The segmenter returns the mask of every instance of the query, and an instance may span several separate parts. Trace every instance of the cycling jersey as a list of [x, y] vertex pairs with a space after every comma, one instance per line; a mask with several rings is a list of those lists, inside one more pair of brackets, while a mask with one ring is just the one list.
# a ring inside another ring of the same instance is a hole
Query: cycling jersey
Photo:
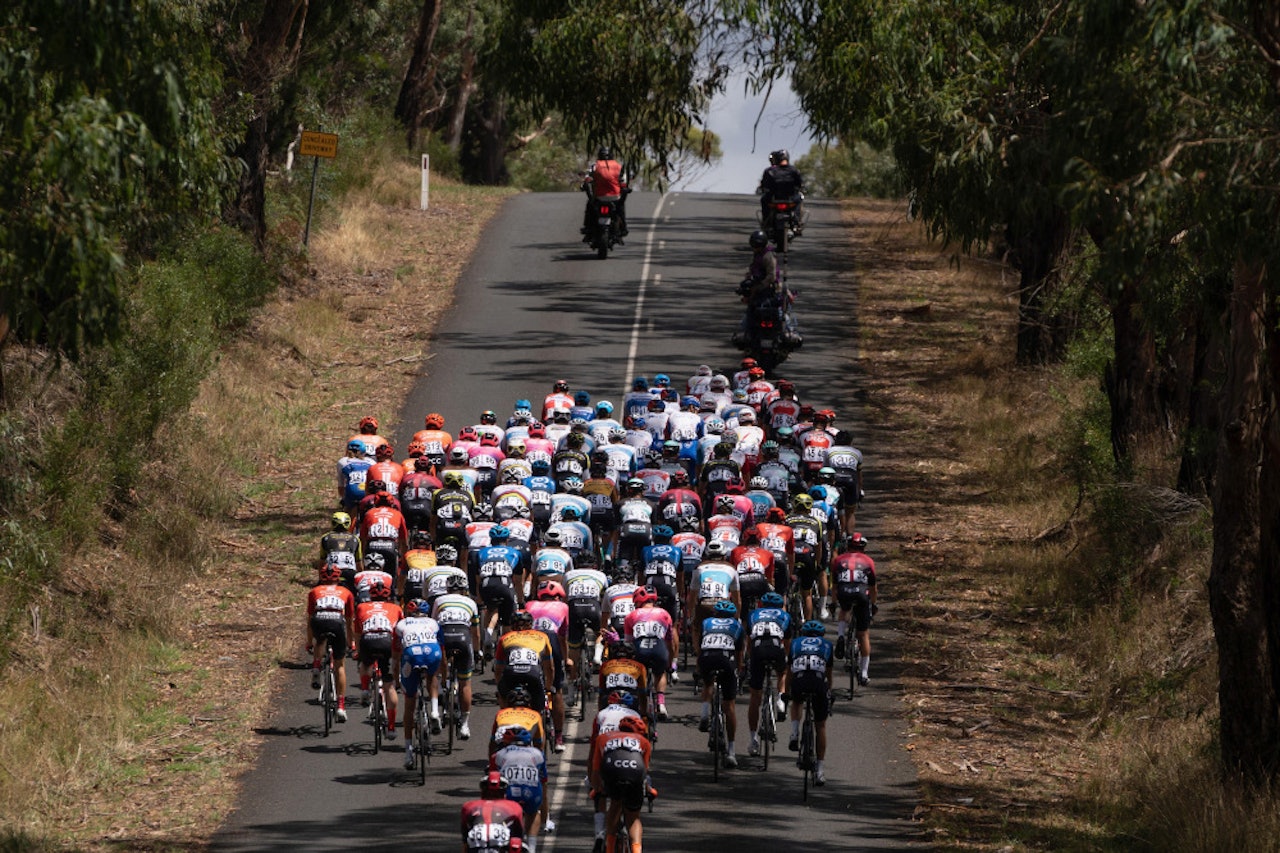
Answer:
[[534, 747], [511, 744], [500, 749], [492, 756], [491, 766], [498, 771], [507, 783], [506, 797], [522, 806], [526, 819], [531, 820], [542, 804], [545, 784], [548, 778], [545, 757], [542, 751]]
[[490, 740], [490, 754], [506, 745], [506, 731], [517, 728], [530, 732], [533, 737], [533, 747], [540, 749], [544, 749], [545, 733], [542, 714], [538, 711], [527, 707], [500, 708], [495, 717]]
[[465, 850], [486, 851], [508, 851], [521, 848], [520, 844], [512, 844], [513, 840], [522, 840], [524, 836], [524, 823], [521, 805], [508, 799], [479, 799], [465, 802], [461, 811], [461, 832]]

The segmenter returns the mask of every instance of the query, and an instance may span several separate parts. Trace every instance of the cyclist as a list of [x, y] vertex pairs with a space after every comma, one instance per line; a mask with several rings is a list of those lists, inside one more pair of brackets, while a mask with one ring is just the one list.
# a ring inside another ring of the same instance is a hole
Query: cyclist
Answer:
[[496, 442], [493, 446], [501, 446], [505, 440], [506, 432], [504, 428], [497, 425], [497, 413], [491, 410], [486, 410], [481, 413], [478, 423], [473, 426], [479, 436], [489, 435], [495, 438]]
[[840, 505], [842, 513], [842, 528], [847, 531], [852, 531], [854, 527], [856, 508], [863, 498], [862, 479], [862, 452], [851, 445], [851, 437], [847, 431], [842, 430], [837, 433], [835, 442], [828, 450], [825, 465], [833, 470], [833, 475], [830, 481], [840, 491]]
[[729, 561], [735, 568], [738, 574], [739, 588], [744, 618], [755, 608], [762, 595], [773, 590], [773, 585], [775, 574], [775, 558], [772, 552], [760, 544], [757, 528], [753, 526], [744, 531], [743, 543], [732, 550]]
[[459, 576], [462, 580], [461, 588], [465, 593], [469, 590], [470, 580], [465, 570], [453, 565], [456, 561], [456, 549], [451, 545], [445, 544], [439, 546], [434, 553], [437, 561], [435, 565], [425, 570], [422, 579], [421, 597], [432, 601], [448, 592], [449, 578]]
[[422, 447], [422, 455], [430, 461], [434, 469], [438, 470], [444, 465], [447, 459], [447, 455], [452, 446], [453, 438], [448, 432], [444, 431], [445, 420], [443, 415], [434, 412], [426, 415], [424, 419], [424, 429], [416, 432], [411, 440]]
[[499, 447], [500, 437], [487, 431], [479, 436], [479, 444], [468, 451], [468, 465], [478, 474], [477, 491], [482, 498], [487, 499], [498, 482], [497, 470], [506, 457]]
[[394, 588], [395, 578], [389, 573], [383, 570], [385, 562], [384, 555], [380, 553], [371, 553], [365, 555], [363, 562], [363, 569], [355, 575], [352, 581], [352, 589], [357, 604], [369, 601], [371, 586], [376, 582], [384, 583], [388, 588]]
[[703, 364], [697, 367], [694, 373], [686, 380], [686, 393], [696, 398], [709, 389], [710, 381], [713, 375], [713, 370], [709, 365]]
[[526, 609], [533, 618], [533, 628], [546, 635], [552, 651], [554, 676], [552, 698], [552, 718], [556, 734], [553, 747], [556, 753], [564, 752], [565, 746], [563, 733], [565, 710], [563, 691], [565, 679], [565, 648], [567, 639], [569, 610], [564, 587], [558, 581], [544, 581], [539, 583], [535, 593], [536, 600], [527, 602]]
[[566, 591], [569, 612], [568, 643], [570, 651], [569, 664], [571, 668], [586, 664], [579, 653], [583, 646], [588, 628], [593, 632], [594, 640], [591, 657], [597, 667], [602, 661], [601, 621], [604, 592], [608, 585], [607, 577], [595, 567], [573, 565], [565, 575], [563, 581]]
[[560, 530], [543, 534], [542, 543], [532, 557], [532, 576], [531, 583], [538, 584], [547, 580], [553, 580], [564, 584], [566, 575], [574, 568], [574, 561], [569, 552], [559, 546]]
[[[798, 584], [803, 600], [803, 611], [807, 619], [814, 614], [812, 592], [814, 583], [818, 584], [820, 600], [825, 600], [827, 593], [827, 574], [824, 569], [825, 561], [825, 533], [820, 522], [811, 515], [813, 500], [806, 492], [795, 496], [792, 501], [792, 513], [786, 517], [785, 522], [792, 530], [794, 563], [794, 575], [792, 580]], [[827, 618], [825, 613], [817, 618]]]
[[[748, 713], [751, 736], [749, 755], [756, 756], [760, 751], [759, 731], [761, 703], [766, 670], [773, 670], [777, 677], [778, 695], [785, 693], [785, 675], [787, 671], [788, 642], [791, 636], [791, 618], [784, 608], [784, 598], [778, 592], [768, 592], [761, 597], [759, 607], [751, 611], [748, 622], [749, 644], [748, 662], [749, 672], [748, 682], [750, 693]], [[785, 705], [779, 700], [778, 714], [785, 713]]]
[[531, 473], [522, 484], [529, 490], [531, 519], [538, 531], [545, 531], [550, 522], [552, 498], [556, 490], [556, 482], [550, 475], [550, 457], [533, 459], [529, 462]]
[[777, 500], [770, 490], [770, 483], [769, 478], [756, 474], [748, 482], [748, 491], [744, 494], [752, 504], [752, 514], [757, 521], [763, 519], [769, 510], [777, 506]]
[[475, 550], [475, 570], [478, 593], [485, 609], [486, 646], [492, 644], [498, 624], [509, 625], [518, 605], [523, 605], [523, 585], [520, 553], [506, 544], [510, 530], [504, 525], [495, 525], [488, 530], [490, 545]]
[[672, 473], [671, 486], [658, 500], [657, 509], [658, 517], [675, 531], [698, 532], [702, 530], [703, 504], [701, 497], [690, 487], [690, 478], [687, 472], [682, 469]]
[[855, 532], [843, 544], [841, 551], [833, 561], [832, 569], [840, 611], [837, 626], [836, 658], [844, 659], [846, 652], [846, 635], [849, 623], [853, 622], [858, 649], [858, 684], [865, 687], [869, 682], [869, 670], [870, 648], [869, 629], [876, 606], [877, 589], [875, 563], [865, 552], [868, 542], [861, 533]]
[[[553, 497], [552, 514], [552, 521], [547, 533], [553, 530], [558, 532], [560, 547], [567, 551], [575, 561], [584, 555], [595, 555], [595, 540], [591, 529], [583, 520], [586, 512], [575, 502], [561, 501], [561, 498], [583, 500], [580, 494], [558, 494]], [[576, 478], [570, 478], [565, 485], [571, 489], [582, 482]]]
[[566, 379], [557, 379], [553, 385], [553, 391], [544, 398], [540, 420], [547, 421], [552, 411], [562, 408], [567, 412], [575, 405], [574, 399], [569, 393], [570, 385]]
[[738, 766], [735, 752], [736, 722], [735, 702], [738, 684], [738, 672], [742, 669], [744, 654], [744, 631], [738, 615], [738, 608], [730, 601], [722, 600], [715, 603], [712, 616], [702, 621], [698, 660], [698, 666], [702, 679], [702, 709], [699, 726], [700, 731], [709, 731], [713, 680], [721, 686], [722, 707], [725, 715], [726, 743], [725, 767], [732, 769]]
[[462, 853], [519, 853], [524, 849], [523, 844], [524, 835], [523, 812], [521, 805], [506, 798], [507, 783], [498, 771], [490, 771], [480, 785], [480, 799], [467, 801], [461, 808]]
[[404, 571], [396, 577], [396, 596], [398, 600], [405, 601], [426, 596], [426, 579], [437, 564], [436, 554], [432, 547], [432, 542], [428, 531], [420, 529], [413, 529], [409, 538], [410, 548], [403, 556]]
[[645, 485], [643, 479], [632, 477], [624, 482], [625, 495], [618, 507], [619, 525], [617, 564], [622, 575], [634, 578], [642, 563], [642, 550], [652, 544], [652, 521], [654, 509], [644, 495]]
[[743, 518], [735, 512], [734, 496], [729, 494], [721, 494], [714, 502], [715, 513], [706, 520], [707, 537], [709, 541], [719, 541], [725, 543], [730, 550], [738, 546], [741, 541], [744, 524]]
[[735, 613], [740, 600], [737, 571], [728, 561], [730, 550], [724, 542], [714, 539], [703, 548], [702, 561], [689, 580], [686, 605], [693, 623], [693, 635], [694, 648], [701, 649], [701, 631], [704, 621], [714, 615], [715, 609], [720, 602], [728, 602], [734, 605]]
[[799, 731], [803, 699], [808, 696], [812, 701], [816, 735], [815, 785], [825, 785], [824, 763], [826, 748], [826, 722], [830, 709], [833, 650], [831, 643], [824, 638], [825, 628], [822, 622], [808, 619], [801, 627], [800, 635], [791, 642], [788, 661], [789, 677], [789, 700], [791, 704], [791, 735], [788, 747], [791, 752], [799, 751]]
[[364, 443], [359, 438], [353, 438], [348, 442], [345, 454], [337, 463], [337, 483], [338, 497], [343, 509], [349, 513], [354, 512], [361, 499], [365, 496], [365, 484], [368, 478], [367, 471], [373, 464], [373, 459], [367, 455]]
[[370, 681], [371, 667], [374, 662], [378, 663], [384, 676], [382, 687], [387, 716], [385, 737], [389, 740], [394, 740], [396, 732], [397, 695], [392, 673], [392, 663], [395, 625], [404, 617], [400, 606], [391, 602], [392, 588], [382, 580], [375, 580], [369, 587], [370, 600], [357, 605], [354, 621], [358, 637], [358, 654], [360, 681], [364, 705], [370, 705]]
[[363, 552], [366, 556], [374, 553], [383, 555], [383, 570], [394, 577], [399, 573], [401, 556], [408, 547], [408, 529], [403, 515], [396, 505], [398, 501], [389, 493], [384, 490], [372, 494], [372, 503], [362, 516], [359, 529]]
[[399, 497], [402, 512], [410, 530], [429, 530], [431, 525], [432, 497], [443, 484], [432, 472], [434, 467], [428, 457], [421, 455], [414, 459], [412, 469], [406, 473], [400, 484]]
[[635, 649], [632, 643], [620, 638], [610, 640], [608, 647], [608, 658], [602, 663], [599, 673], [599, 707], [603, 708], [610, 693], [616, 690], [626, 691], [637, 697], [638, 705], [647, 705], [649, 688], [646, 667], [635, 660]]
[[[621, 720], [628, 717], [640, 719], [640, 714], [635, 710], [637, 703], [635, 695], [626, 690], [615, 690], [610, 693], [603, 708], [598, 711], [595, 717], [589, 742], [588, 757], [588, 778], [594, 772], [597, 742], [601, 736], [618, 731]], [[594, 799], [594, 824], [596, 848], [602, 851], [605, 841], [605, 824], [608, 802], [607, 798], [598, 792]]]
[[633, 596], [638, 586], [627, 577], [615, 576], [615, 580], [605, 589], [605, 600], [607, 608], [608, 629], [619, 635], [623, 635], [625, 620], [634, 608]]
[[438, 733], [441, 727], [440, 723], [437, 674], [442, 660], [442, 652], [439, 638], [441, 626], [429, 614], [430, 606], [424, 599], [413, 599], [405, 604], [404, 618], [395, 624], [393, 654], [396, 663], [396, 672], [405, 696], [404, 723], [405, 745], [404, 765], [406, 770], [413, 770], [415, 758], [413, 744], [415, 729], [415, 713], [419, 690], [423, 685], [419, 681], [421, 669], [427, 670], [428, 682], [426, 686], [430, 701], [429, 716], [432, 733]]
[[377, 447], [375, 453], [375, 464], [368, 469], [367, 475], [370, 480], [379, 480], [383, 482], [387, 491], [393, 495], [398, 495], [401, 483], [406, 473], [404, 466], [394, 460], [394, 447], [387, 442]]
[[625, 618], [624, 631], [626, 639], [634, 644], [636, 660], [656, 674], [655, 681], [651, 689], [656, 691], [656, 710], [659, 720], [667, 720], [665, 701], [668, 671], [672, 662], [678, 659], [679, 644], [678, 633], [669, 612], [657, 606], [659, 596], [652, 587], [640, 587], [633, 594], [634, 610]]
[[504, 706], [510, 704], [509, 697], [511, 690], [518, 685], [524, 686], [531, 697], [530, 707], [541, 713], [545, 707], [548, 686], [555, 683], [553, 650], [547, 637], [544, 633], [533, 628], [533, 617], [527, 610], [519, 610], [512, 616], [511, 629], [498, 640], [494, 658], [494, 675], [500, 700]]
[[552, 457], [551, 462], [552, 471], [557, 483], [562, 484], [567, 478], [576, 477], [580, 479], [589, 472], [590, 459], [583, 449], [585, 442], [585, 437], [579, 433], [570, 432], [564, 437], [565, 447], [558, 448]]
[[326, 645], [333, 652], [335, 683], [338, 704], [336, 718], [340, 723], [347, 720], [345, 705], [346, 676], [344, 662], [355, 635], [354, 622], [355, 607], [352, 592], [339, 584], [341, 573], [338, 567], [331, 563], [325, 563], [319, 568], [318, 583], [308, 593], [306, 608], [306, 650], [313, 655], [311, 689], [320, 689], [321, 654]]
[[447, 471], [441, 474], [442, 488], [432, 495], [432, 512], [430, 532], [435, 543], [451, 542], [458, 550], [460, 565], [466, 565], [468, 556], [466, 544], [465, 527], [472, 520], [475, 504], [474, 497], [461, 471]]
[[604, 553], [611, 558], [615, 552], [618, 533], [618, 508], [621, 498], [617, 484], [608, 475], [607, 459], [590, 462], [589, 477], [582, 484], [582, 496], [590, 502], [589, 525], [593, 534], [598, 540]]
[[524, 849], [536, 853], [536, 837], [542, 824], [548, 819], [548, 799], [545, 795], [548, 778], [545, 754], [533, 745], [533, 734], [524, 728], [511, 728], [504, 733], [505, 744], [490, 757], [490, 769], [498, 771], [507, 783], [507, 798], [521, 805], [525, 830]]
[[671, 616], [673, 623], [678, 624], [681, 615], [679, 586], [683, 561], [683, 554], [680, 548], [672, 542], [674, 534], [671, 528], [663, 523], [652, 528], [654, 544], [644, 547], [642, 554], [643, 576], [644, 585], [652, 587], [658, 595], [658, 604]]
[[620, 820], [625, 820], [632, 853], [639, 853], [642, 849], [642, 830], [640, 811], [646, 797], [653, 795], [649, 777], [649, 765], [652, 747], [648, 737], [648, 728], [643, 719], [636, 717], [625, 717], [620, 721], [618, 730], [601, 736], [596, 742], [591, 783], [593, 792], [608, 797], [609, 803], [606, 819], [605, 853], [624, 853], [616, 850], [616, 834]]
[[497, 710], [492, 728], [489, 747], [490, 756], [505, 744], [507, 732], [513, 729], [524, 729], [532, 734], [532, 745], [540, 750], [545, 748], [545, 728], [543, 714], [531, 706], [533, 699], [529, 691], [524, 685], [516, 684], [507, 694], [504, 700], [510, 704]]
[[766, 484], [764, 488], [774, 500], [775, 505], [785, 508], [787, 502], [792, 491], [799, 487], [799, 480], [793, 472], [780, 458], [780, 445], [778, 441], [772, 439], [764, 441], [761, 447], [761, 460], [752, 477], [764, 480]]
[[360, 538], [351, 532], [352, 518], [346, 511], [337, 511], [330, 517], [331, 530], [320, 538], [320, 553], [315, 564], [317, 569], [326, 562], [335, 564], [347, 580], [354, 577], [362, 556]]
[[458, 680], [459, 712], [458, 737], [464, 741], [470, 738], [469, 719], [472, 700], [471, 680], [474, 670], [476, 650], [480, 648], [480, 616], [474, 600], [467, 594], [467, 579], [460, 573], [446, 579], [446, 593], [435, 598], [432, 604], [432, 616], [440, 626], [440, 644], [445, 661], [446, 673], [450, 668], [457, 667], [453, 674]]
[[717, 496], [726, 491], [728, 481], [741, 479], [742, 472], [740, 464], [731, 457], [737, 445], [734, 441], [725, 440], [722, 435], [722, 440], [713, 446], [711, 459], [706, 462], [699, 475], [701, 486], [701, 496], [704, 502], [709, 503]]
[[767, 511], [755, 528], [760, 545], [770, 551], [774, 558], [774, 586], [779, 593], [786, 594], [790, 586], [790, 577], [795, 574], [794, 530], [786, 524], [786, 512], [777, 506]]

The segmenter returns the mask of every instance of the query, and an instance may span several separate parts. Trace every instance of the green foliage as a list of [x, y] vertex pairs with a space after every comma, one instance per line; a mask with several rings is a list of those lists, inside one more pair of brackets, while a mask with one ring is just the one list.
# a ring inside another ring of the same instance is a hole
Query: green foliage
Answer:
[[891, 154], [876, 150], [866, 143], [860, 142], [850, 145], [839, 143], [829, 147], [815, 146], [795, 163], [805, 177], [806, 191], [813, 196], [841, 198], [860, 197], [895, 198], [906, 194], [907, 188]]
[[193, 210], [212, 210], [229, 175], [211, 102], [221, 85], [205, 37], [192, 27], [193, 17], [160, 0], [111, 0], [78, 5], [71, 15], [62, 4], [33, 0], [15, 0], [0, 15], [0, 85], [7, 94], [0, 107], [0, 257], [0, 312], [9, 315], [16, 339], [47, 345], [74, 357], [120, 330], [128, 254], [173, 231], [177, 222]]
[[508, 160], [512, 185], [539, 192], [562, 192], [576, 190], [580, 182], [579, 174], [584, 169], [585, 155], [585, 146], [563, 138], [563, 127], [553, 127], [548, 133], [541, 135], [522, 148]]

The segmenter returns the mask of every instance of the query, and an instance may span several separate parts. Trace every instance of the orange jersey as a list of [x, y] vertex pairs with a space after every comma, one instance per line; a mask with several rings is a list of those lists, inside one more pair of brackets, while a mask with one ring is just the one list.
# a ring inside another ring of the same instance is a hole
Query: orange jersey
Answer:
[[370, 457], [375, 452], [377, 447], [387, 443], [387, 439], [379, 435], [358, 433], [348, 438], [348, 443], [351, 441], [361, 441], [369, 450]]
[[530, 732], [533, 736], [533, 746], [544, 750], [545, 736], [542, 714], [525, 706], [499, 709], [495, 718], [490, 739], [490, 754], [505, 745], [505, 732], [510, 729], [521, 728]]
[[600, 736], [595, 743], [590, 759], [590, 767], [598, 773], [605, 764], [607, 755], [617, 750], [624, 750], [641, 753], [644, 769], [648, 769], [650, 761], [652, 746], [648, 738], [637, 734], [620, 731], [614, 731]]
[[453, 444], [453, 435], [443, 430], [426, 429], [416, 432], [411, 441], [420, 445], [423, 449], [423, 454], [432, 457], [445, 456]]
[[337, 584], [322, 584], [312, 588], [308, 594], [307, 603], [307, 614], [309, 618], [319, 614], [335, 614], [345, 621], [353, 617], [355, 608], [354, 598], [349, 589]]
[[392, 542], [402, 552], [407, 548], [408, 530], [402, 514], [399, 510], [386, 506], [373, 506], [366, 511], [360, 522], [360, 537], [366, 552], [372, 542], [387, 548]]
[[399, 485], [404, 478], [406, 472], [404, 466], [392, 461], [381, 461], [371, 466], [366, 473], [366, 482], [370, 482], [380, 480], [387, 484], [387, 491], [394, 495], [399, 492]]
[[627, 690], [640, 695], [647, 691], [647, 670], [644, 665], [632, 659], [622, 658], [605, 661], [599, 671], [599, 689], [603, 696], [614, 690]]
[[530, 629], [509, 631], [500, 638], [496, 647], [494, 660], [505, 665], [510, 664], [539, 665], [545, 659], [551, 659], [553, 652], [548, 636], [540, 631]]
[[358, 604], [355, 611], [355, 621], [356, 631], [359, 636], [389, 635], [393, 632], [394, 626], [403, 618], [403, 612], [399, 605], [386, 601], [371, 601]]

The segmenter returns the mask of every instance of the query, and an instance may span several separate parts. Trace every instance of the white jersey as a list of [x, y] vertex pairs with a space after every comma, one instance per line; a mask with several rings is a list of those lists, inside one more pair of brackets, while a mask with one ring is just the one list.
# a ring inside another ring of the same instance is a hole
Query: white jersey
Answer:
[[406, 649], [412, 646], [437, 643], [440, 626], [436, 620], [430, 617], [420, 615], [405, 618], [396, 623], [394, 630], [399, 649]]
[[584, 601], [599, 601], [608, 585], [607, 577], [600, 571], [595, 569], [575, 569], [570, 570], [565, 576], [564, 585], [567, 591], [567, 599], [571, 601], [579, 600]]

